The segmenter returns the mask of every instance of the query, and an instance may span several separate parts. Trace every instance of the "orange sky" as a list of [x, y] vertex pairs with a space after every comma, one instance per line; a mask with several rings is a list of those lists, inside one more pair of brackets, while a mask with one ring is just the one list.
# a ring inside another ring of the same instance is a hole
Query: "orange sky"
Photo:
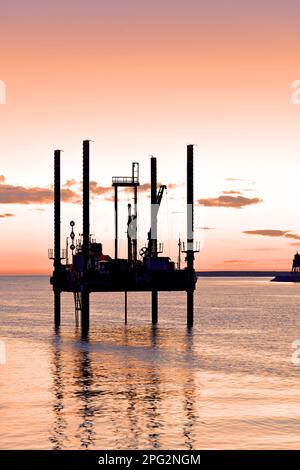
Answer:
[[[63, 148], [62, 180], [81, 179], [81, 140], [92, 139], [91, 179], [104, 187], [109, 186], [113, 174], [130, 174], [131, 161], [140, 161], [142, 183], [149, 181], [149, 154], [158, 156], [159, 182], [178, 184], [162, 203], [160, 219], [160, 237], [165, 243], [165, 252], [176, 256], [178, 232], [184, 237], [184, 212], [186, 143], [195, 143], [195, 198], [202, 201], [195, 209], [196, 239], [201, 240], [202, 251], [197, 257], [197, 270], [242, 269], [289, 269], [292, 255], [300, 244], [297, 195], [300, 146], [300, 106], [291, 104], [291, 82], [300, 78], [298, 29], [300, 8], [294, 0], [268, 2], [213, 1], [158, 2], [110, 1], [54, 1], [49, 6], [36, 1], [12, 1], [3, 8], [0, 35], [0, 80], [5, 81], [7, 90], [6, 105], [0, 105], [1, 154], [0, 183], [0, 224], [1, 228], [0, 273], [49, 273], [52, 265], [47, 258], [47, 248], [52, 247], [53, 209], [47, 198], [53, 181], [53, 148]], [[103, 195], [92, 200], [91, 232], [105, 243], [105, 251], [113, 253], [113, 206]], [[78, 204], [63, 204], [62, 240], [69, 234], [68, 220], [74, 219], [81, 232], [81, 213]], [[144, 243], [149, 224], [148, 199], [144, 193], [140, 200], [140, 246]], [[44, 199], [26, 202], [32, 186], [46, 191]], [[13, 203], [8, 201], [7, 192], [16, 195]], [[126, 224], [125, 199], [122, 222]]]

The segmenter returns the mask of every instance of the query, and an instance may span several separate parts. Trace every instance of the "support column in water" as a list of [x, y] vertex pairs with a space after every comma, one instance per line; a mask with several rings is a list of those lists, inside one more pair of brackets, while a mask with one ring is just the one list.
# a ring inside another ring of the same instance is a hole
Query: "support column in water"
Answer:
[[187, 326], [192, 328], [194, 320], [194, 299], [195, 281], [194, 258], [194, 199], [193, 176], [193, 145], [188, 145], [187, 148], [187, 258], [186, 256], [187, 264], [187, 277], [188, 275], [187, 284]]
[[90, 313], [89, 308], [89, 297], [90, 293], [89, 290], [88, 269], [89, 251], [90, 235], [89, 192], [89, 174], [90, 142], [86, 139], [83, 143], [83, 208], [82, 206], [83, 214], [83, 243], [82, 247], [83, 259], [83, 272], [82, 295], [82, 304], [81, 321], [82, 329], [87, 330], [89, 327], [89, 317]]
[[60, 168], [61, 150], [55, 150], [54, 155], [54, 268], [53, 279], [54, 301], [54, 318], [55, 326], [59, 328], [61, 321], [61, 290], [60, 286], [61, 262], [61, 235], [60, 231], [61, 225], [61, 185]]
[[[157, 256], [157, 162], [155, 157], [151, 157], [151, 218], [150, 241], [150, 251], [149, 256], [152, 258]], [[157, 290], [152, 290], [151, 294], [152, 300], [151, 306], [152, 308], [152, 324], [157, 324], [158, 320], [158, 294]]]

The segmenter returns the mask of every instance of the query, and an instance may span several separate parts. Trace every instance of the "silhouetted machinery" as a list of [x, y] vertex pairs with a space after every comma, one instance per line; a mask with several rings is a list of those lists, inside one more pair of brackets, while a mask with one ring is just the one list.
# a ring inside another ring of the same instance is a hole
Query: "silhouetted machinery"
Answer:
[[292, 270], [290, 271], [295, 272], [299, 273], [300, 271], [300, 256], [297, 251], [296, 254], [295, 253], [292, 265]]
[[[55, 151], [54, 206], [54, 257], [54, 271], [51, 280], [55, 297], [55, 325], [60, 325], [60, 292], [73, 292], [75, 302], [75, 311], [81, 313], [81, 319], [82, 327], [89, 328], [89, 293], [94, 292], [125, 292], [125, 309], [127, 322], [127, 292], [136, 291], [150, 291], [152, 295], [152, 322], [157, 323], [157, 292], [162, 291], [187, 291], [187, 322], [189, 326], [193, 326], [193, 297], [196, 281], [196, 277], [194, 269], [194, 253], [200, 250], [194, 250], [193, 227], [193, 146], [189, 145], [187, 149], [187, 217], [188, 235], [186, 255], [187, 266], [183, 269], [175, 269], [175, 263], [168, 257], [159, 256], [162, 252], [162, 245], [157, 242], [157, 216], [166, 186], [162, 185], [157, 189], [157, 166], [155, 157], [151, 157], [151, 227], [148, 233], [147, 245], [138, 251], [142, 259], [137, 259], [137, 192], [139, 185], [139, 174], [138, 163], [134, 162], [132, 168], [132, 175], [128, 177], [113, 177], [112, 184], [115, 190], [115, 254], [114, 258], [104, 253], [102, 244], [91, 238], [89, 231], [89, 141], [84, 141], [83, 146], [83, 230], [82, 237], [75, 241], [75, 235], [74, 230], [75, 222], [71, 220], [71, 230], [70, 237], [72, 241], [70, 247], [72, 254], [72, 262], [63, 265], [60, 246], [60, 151]], [[132, 205], [128, 203], [127, 238], [127, 259], [118, 258], [118, 188], [120, 187], [133, 187], [133, 211]]]

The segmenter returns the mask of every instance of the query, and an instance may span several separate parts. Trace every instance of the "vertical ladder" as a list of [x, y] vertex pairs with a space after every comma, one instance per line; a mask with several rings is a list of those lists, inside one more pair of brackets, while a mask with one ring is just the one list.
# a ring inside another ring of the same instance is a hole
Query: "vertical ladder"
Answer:
[[74, 292], [73, 295], [74, 295], [75, 313], [75, 324], [77, 328], [79, 325], [79, 313], [83, 312], [82, 311], [82, 293], [80, 292]]

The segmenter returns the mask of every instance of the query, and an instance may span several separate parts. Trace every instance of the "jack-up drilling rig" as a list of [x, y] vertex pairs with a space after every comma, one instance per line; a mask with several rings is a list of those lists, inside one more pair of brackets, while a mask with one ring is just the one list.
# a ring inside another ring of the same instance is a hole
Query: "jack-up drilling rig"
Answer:
[[[61, 320], [61, 292], [71, 292], [74, 296], [76, 318], [80, 313], [82, 329], [89, 330], [89, 297], [91, 292], [125, 292], [125, 320], [127, 324], [127, 292], [142, 291], [150, 291], [152, 298], [152, 323], [156, 324], [158, 320], [158, 291], [187, 291], [187, 327], [193, 326], [194, 300], [194, 292], [196, 284], [196, 277], [194, 267], [194, 253], [200, 251], [194, 247], [194, 218], [193, 211], [194, 205], [193, 182], [193, 145], [187, 145], [187, 232], [186, 267], [181, 269], [180, 264], [176, 268], [174, 263], [169, 257], [159, 256], [162, 252], [162, 247], [157, 240], [157, 216], [166, 186], [161, 184], [157, 189], [157, 163], [155, 157], [151, 157], [151, 225], [148, 235], [147, 246], [140, 249], [138, 258], [137, 219], [137, 197], [139, 184], [139, 166], [137, 162], [132, 163], [132, 176], [113, 177], [115, 218], [115, 249], [114, 258], [104, 254], [102, 244], [91, 238], [90, 231], [90, 214], [89, 207], [90, 181], [89, 177], [90, 141], [83, 141], [83, 223], [82, 238], [75, 243], [74, 222], [70, 222], [72, 229], [70, 236], [72, 241], [70, 247], [72, 254], [70, 264], [63, 264], [60, 240], [60, 222], [61, 191], [60, 172], [61, 150], [56, 150], [54, 154], [54, 250], [50, 250], [50, 258], [54, 260], [54, 270], [51, 278], [54, 294], [55, 325], [59, 327]], [[127, 238], [127, 259], [118, 257], [118, 187], [131, 187], [133, 191], [133, 206], [128, 203]]]

